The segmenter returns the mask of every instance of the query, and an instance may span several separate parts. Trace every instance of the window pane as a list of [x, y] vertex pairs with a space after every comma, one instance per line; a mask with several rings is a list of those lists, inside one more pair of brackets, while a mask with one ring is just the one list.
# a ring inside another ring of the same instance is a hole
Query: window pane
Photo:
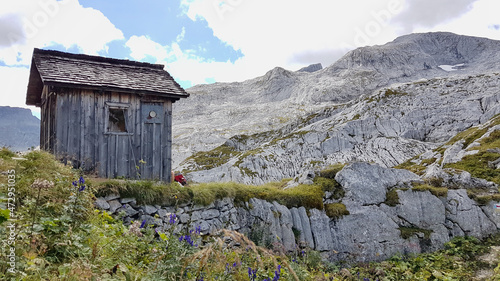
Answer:
[[108, 129], [109, 132], [127, 132], [126, 128], [125, 117], [126, 109], [113, 108], [109, 108], [109, 112]]

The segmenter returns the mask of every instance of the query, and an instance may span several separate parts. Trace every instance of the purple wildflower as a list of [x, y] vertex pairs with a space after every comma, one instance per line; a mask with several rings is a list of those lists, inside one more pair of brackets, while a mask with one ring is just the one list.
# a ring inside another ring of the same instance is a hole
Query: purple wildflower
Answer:
[[84, 185], [80, 186], [81, 187], [77, 190], [80, 192], [84, 191], [86, 187], [87, 186]]
[[82, 184], [86, 183], [85, 182], [84, 178], [83, 177], [82, 175], [79, 179], [79, 183]]
[[176, 214], [171, 214], [170, 217], [169, 223], [172, 224], [174, 224], [176, 220]]
[[257, 268], [254, 270], [253, 270], [249, 267], [248, 266], [248, 271], [249, 277], [251, 280], [255, 280], [256, 276], [257, 278], [256, 273], [258, 269]]
[[73, 181], [72, 184], [75, 188], [76, 187], [78, 186], [78, 182], [77, 181]]
[[141, 224], [140, 228], [144, 228], [146, 224], [146, 219], [144, 219]]
[[194, 242], [192, 240], [190, 235], [186, 235], [184, 238], [184, 240], [190, 244], [192, 247], [194, 244]]

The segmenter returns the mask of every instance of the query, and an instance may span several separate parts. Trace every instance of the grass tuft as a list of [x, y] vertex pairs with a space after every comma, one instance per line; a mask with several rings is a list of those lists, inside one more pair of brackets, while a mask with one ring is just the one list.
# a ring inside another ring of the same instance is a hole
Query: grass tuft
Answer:
[[400, 234], [403, 239], [408, 239], [412, 237], [414, 235], [418, 233], [420, 233], [424, 234], [424, 238], [427, 239], [429, 239], [431, 234], [433, 231], [431, 230], [423, 229], [415, 227], [400, 227], [399, 229], [401, 234]]
[[333, 219], [338, 219], [346, 215], [349, 215], [350, 213], [346, 208], [346, 207], [344, 204], [340, 203], [332, 203], [330, 204], [325, 204], [325, 211], [327, 216]]
[[410, 190], [422, 192], [425, 191], [429, 191], [434, 195], [438, 197], [446, 197], [448, 192], [448, 188], [442, 187], [437, 187], [426, 184], [418, 184], [420, 185], [416, 185]]
[[399, 197], [397, 191], [397, 189], [392, 189], [386, 193], [386, 199], [384, 203], [389, 206], [394, 207], [400, 203], [399, 201]]

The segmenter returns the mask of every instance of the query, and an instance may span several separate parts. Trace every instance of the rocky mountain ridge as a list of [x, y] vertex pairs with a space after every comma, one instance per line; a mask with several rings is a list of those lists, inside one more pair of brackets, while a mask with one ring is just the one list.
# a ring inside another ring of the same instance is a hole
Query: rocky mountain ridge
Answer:
[[29, 109], [4, 106], [0, 106], [0, 147], [7, 147], [14, 151], [24, 151], [39, 146], [40, 120], [33, 115]]
[[[195, 181], [232, 180], [248, 183], [257, 183], [297, 176], [313, 166], [350, 161], [373, 161], [387, 167], [397, 164], [435, 147], [458, 132], [490, 118], [498, 112], [498, 74], [500, 70], [500, 41], [443, 33], [427, 33], [404, 36], [382, 46], [365, 47], [351, 51], [331, 66], [311, 73], [290, 71], [277, 67], [261, 77], [241, 82], [200, 85], [187, 90], [191, 93], [190, 101], [174, 105], [174, 167], [195, 172], [190, 174]], [[181, 160], [202, 150], [215, 155], [218, 150], [225, 150], [222, 156], [226, 161], [224, 168], [219, 164], [204, 166], [192, 158], [180, 165]], [[450, 71], [456, 65], [458, 70]]]
[[360, 161], [377, 163], [385, 167], [392, 167], [418, 155], [433, 149], [463, 130], [487, 121], [500, 112], [500, 73], [440, 78], [396, 85], [391, 88], [384, 88], [372, 95], [360, 97], [346, 104], [333, 106], [322, 111], [308, 116], [291, 125], [275, 131], [234, 137], [212, 151], [218, 159], [225, 158], [227, 162], [212, 166], [202, 164], [210, 160], [210, 154], [195, 155], [184, 163], [186, 170], [192, 171], [189, 175], [193, 181], [234, 181], [246, 183], [260, 183], [296, 177], [309, 170], [334, 164]]

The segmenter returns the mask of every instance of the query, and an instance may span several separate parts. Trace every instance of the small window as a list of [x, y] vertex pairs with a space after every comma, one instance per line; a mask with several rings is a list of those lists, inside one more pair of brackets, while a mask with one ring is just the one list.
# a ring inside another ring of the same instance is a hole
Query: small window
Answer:
[[123, 108], [109, 108], [108, 128], [108, 132], [122, 132], [127, 133], [127, 126], [125, 118], [127, 109]]
[[106, 102], [106, 110], [105, 129], [105, 133], [112, 134], [125, 134], [130, 135], [133, 131], [130, 126], [130, 120], [128, 120], [128, 110], [131, 104], [123, 103]]

